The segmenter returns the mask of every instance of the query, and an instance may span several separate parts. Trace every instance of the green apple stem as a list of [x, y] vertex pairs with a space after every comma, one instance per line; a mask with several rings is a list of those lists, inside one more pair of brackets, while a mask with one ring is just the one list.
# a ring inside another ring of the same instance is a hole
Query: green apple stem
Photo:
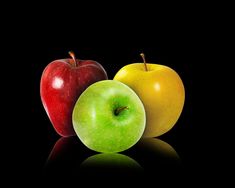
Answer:
[[72, 58], [74, 62], [73, 63], [76, 68], [78, 64], [78, 63], [76, 59], [75, 55], [73, 51], [69, 51], [69, 54]]
[[120, 112], [126, 109], [128, 109], [128, 107], [124, 106], [126, 107], [119, 107], [116, 109], [115, 109], [114, 113], [116, 116], [119, 115]]
[[148, 71], [146, 62], [144, 53], [141, 53], [140, 56], [142, 57], [144, 64], [145, 68], [145, 71]]

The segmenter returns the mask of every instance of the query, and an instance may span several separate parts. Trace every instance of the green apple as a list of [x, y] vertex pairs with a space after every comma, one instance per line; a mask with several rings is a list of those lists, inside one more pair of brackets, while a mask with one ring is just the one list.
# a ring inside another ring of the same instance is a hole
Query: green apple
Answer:
[[134, 91], [124, 84], [118, 81], [110, 80], [106, 80], [97, 82], [91, 85], [81, 94], [76, 103], [74, 108], [72, 117], [74, 130], [79, 138], [83, 143], [85, 145], [92, 150], [99, 152], [110, 153], [123, 151], [133, 146], [141, 137], [145, 129], [146, 118], [143, 104]]

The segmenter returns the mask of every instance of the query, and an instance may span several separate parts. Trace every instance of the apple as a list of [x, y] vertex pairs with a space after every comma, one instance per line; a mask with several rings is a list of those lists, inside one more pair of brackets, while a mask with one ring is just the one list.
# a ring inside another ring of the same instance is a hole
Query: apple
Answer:
[[185, 92], [183, 83], [180, 77], [174, 70], [169, 67], [163, 65], [146, 63], [146, 61], [143, 52], [141, 55], [143, 59], [144, 63], [135, 63], [127, 65], [120, 69], [115, 76], [114, 79], [123, 83], [127, 85], [135, 91], [140, 98], [144, 105], [146, 113], [146, 128], [143, 137], [156, 137], [161, 135], [165, 133], [171, 129], [175, 124], [180, 116], [184, 105], [185, 97]]
[[94, 83], [85, 90], [78, 99], [75, 105], [72, 116], [74, 129], [77, 135], [84, 145], [85, 145], [92, 150], [99, 152], [110, 153], [123, 151], [133, 146], [141, 137], [144, 131], [146, 122], [144, 106], [139, 98], [134, 91], [124, 84], [120, 82], [112, 80], [105, 80]]
[[40, 94], [42, 102], [48, 116], [54, 128], [58, 134], [65, 137], [70, 136], [76, 135], [73, 129], [72, 122], [72, 113], [75, 103], [80, 95], [87, 87], [95, 82], [102, 80], [108, 79], [106, 73], [104, 69], [98, 62], [91, 60], [80, 60], [76, 59], [73, 52], [69, 52], [72, 58], [55, 60], [47, 65], [42, 74], [40, 84]]

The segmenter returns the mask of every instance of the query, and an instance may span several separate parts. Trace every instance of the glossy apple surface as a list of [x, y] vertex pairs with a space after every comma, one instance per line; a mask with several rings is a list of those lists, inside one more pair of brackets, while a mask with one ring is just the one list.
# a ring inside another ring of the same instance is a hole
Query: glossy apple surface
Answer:
[[185, 97], [185, 92], [183, 83], [180, 77], [174, 70], [169, 67], [162, 65], [157, 64], [141, 63], [134, 63], [125, 66], [118, 71], [113, 80], [117, 80], [127, 85], [135, 91], [140, 98], [144, 105], [146, 113], [146, 127], [143, 137], [156, 137], [161, 135], [165, 133], [171, 129], [175, 124], [180, 116], [184, 105]]
[[72, 113], [75, 103], [82, 92], [90, 85], [98, 81], [107, 79], [107, 75], [104, 69], [98, 62], [91, 60], [80, 60], [76, 59], [74, 55], [72, 54], [70, 55], [74, 58], [68, 59], [64, 59], [56, 60], [48, 64], [44, 70], [41, 77], [40, 88], [40, 94], [43, 105], [50, 120], [54, 128], [58, 134], [65, 137], [75, 135], [75, 133], [72, 124]]
[[73, 123], [74, 129], [81, 141], [89, 148], [95, 151], [108, 153], [124, 151], [134, 145], [141, 137], [145, 128], [145, 120], [146, 122], [144, 106], [141, 101], [134, 91], [124, 84], [120, 82], [112, 80], [106, 80], [97, 82], [88, 87], [80, 96], [75, 105], [73, 113]]

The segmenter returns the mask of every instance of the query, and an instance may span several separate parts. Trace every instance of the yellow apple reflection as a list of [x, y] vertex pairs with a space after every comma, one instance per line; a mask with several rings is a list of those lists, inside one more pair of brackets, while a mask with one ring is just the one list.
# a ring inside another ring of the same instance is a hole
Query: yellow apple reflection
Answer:
[[156, 138], [143, 138], [135, 145], [133, 149], [138, 158], [137, 158], [145, 170], [150, 172], [156, 170], [163, 172], [163, 171], [167, 173], [167, 174], [174, 173], [181, 168], [181, 161], [179, 156], [175, 149], [169, 144], [166, 142]]
[[180, 158], [178, 154], [172, 146], [164, 141], [161, 140], [156, 138], [144, 138], [140, 140], [138, 144], [141, 148], [142, 147], [146, 150], [150, 150], [156, 154], [154, 155], [160, 156], [178, 161], [180, 160]]

